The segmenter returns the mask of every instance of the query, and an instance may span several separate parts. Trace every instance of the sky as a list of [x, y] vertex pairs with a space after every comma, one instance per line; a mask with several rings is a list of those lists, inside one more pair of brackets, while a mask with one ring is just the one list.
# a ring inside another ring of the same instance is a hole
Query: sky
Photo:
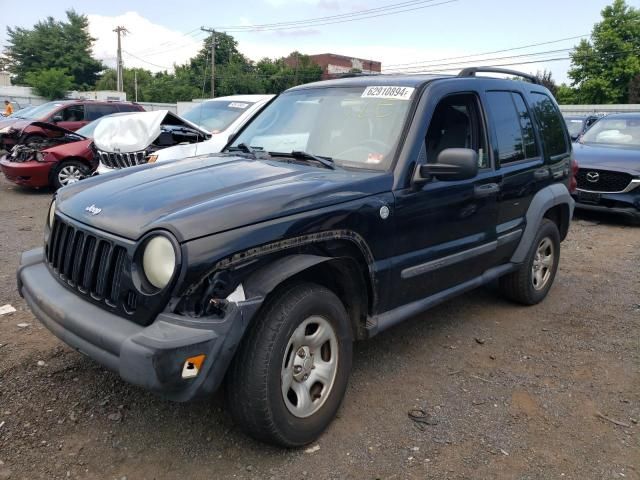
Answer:
[[[578, 38], [510, 51], [460, 59], [467, 56], [588, 35], [600, 17], [600, 11], [613, 0], [452, 0], [433, 0], [430, 6], [392, 15], [384, 15], [357, 21], [277, 31], [233, 33], [240, 51], [252, 60], [285, 56], [296, 49], [305, 54], [330, 53], [381, 61], [384, 71], [444, 70], [468, 61], [463, 66], [524, 62], [568, 57], [567, 50], [578, 43]], [[63, 20], [66, 10], [73, 8], [89, 17], [91, 35], [96, 38], [93, 54], [110, 66], [115, 65], [117, 42], [113, 29], [120, 24], [131, 32], [123, 38], [124, 62], [126, 67], [142, 67], [154, 71], [171, 70], [174, 63], [182, 64], [198, 51], [206, 34], [200, 30], [200, 26], [219, 27], [268, 24], [344, 14], [396, 4], [403, 0], [257, 0], [227, 1], [157, 0], [153, 1], [119, 0], [102, 1], [90, 0], [29, 0], [29, 8], [17, 9], [13, 0], [0, 0], [3, 13], [0, 19], [0, 45], [6, 45], [6, 26], [29, 27], [48, 16]], [[551, 70], [557, 83], [567, 82], [568, 60], [506, 66], [532, 73], [545, 69]], [[640, 0], [627, 0], [629, 4], [640, 8]], [[544, 55], [530, 55], [546, 51], [555, 51]], [[512, 58], [524, 54], [528, 57]]]

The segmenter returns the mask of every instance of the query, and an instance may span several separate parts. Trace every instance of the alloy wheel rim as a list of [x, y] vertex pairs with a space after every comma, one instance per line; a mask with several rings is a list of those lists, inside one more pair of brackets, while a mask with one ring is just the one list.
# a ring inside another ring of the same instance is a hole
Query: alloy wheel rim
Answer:
[[282, 363], [281, 376], [281, 390], [284, 403], [291, 414], [299, 418], [306, 418], [317, 412], [324, 404], [331, 393], [336, 377], [338, 366], [338, 340], [334, 329], [325, 318], [318, 316], [311, 316], [303, 321], [294, 331], [289, 340]]
[[550, 238], [546, 237], [541, 240], [541, 241], [536, 250], [532, 266], [532, 283], [535, 290], [541, 290], [546, 287], [551, 276], [555, 259], [554, 256], [554, 245]]
[[61, 185], [68, 185], [76, 182], [82, 179], [83, 177], [82, 173], [78, 167], [72, 165], [68, 165], [63, 167], [58, 174], [58, 180]]

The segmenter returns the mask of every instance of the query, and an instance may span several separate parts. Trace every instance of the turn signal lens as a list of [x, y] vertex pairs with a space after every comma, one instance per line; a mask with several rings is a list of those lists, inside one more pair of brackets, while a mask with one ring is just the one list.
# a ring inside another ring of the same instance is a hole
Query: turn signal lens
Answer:
[[147, 164], [148, 163], [155, 163], [158, 157], [158, 155], [150, 155], [148, 158]]
[[182, 373], [182, 378], [187, 379], [196, 377], [199, 373], [201, 369], [203, 363], [207, 355], [202, 354], [192, 357], [188, 358], [183, 364]]

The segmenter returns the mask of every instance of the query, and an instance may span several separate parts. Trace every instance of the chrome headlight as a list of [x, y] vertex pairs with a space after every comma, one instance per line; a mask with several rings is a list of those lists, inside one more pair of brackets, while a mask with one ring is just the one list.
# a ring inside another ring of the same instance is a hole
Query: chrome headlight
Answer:
[[56, 200], [54, 199], [51, 203], [49, 210], [48, 217], [48, 224], [49, 228], [52, 228], [53, 226], [55, 215], [56, 204]]
[[162, 289], [166, 287], [170, 281], [176, 269], [176, 253], [172, 242], [166, 237], [162, 235], [156, 235], [146, 242], [142, 258], [142, 265], [144, 274], [149, 283], [158, 289]]

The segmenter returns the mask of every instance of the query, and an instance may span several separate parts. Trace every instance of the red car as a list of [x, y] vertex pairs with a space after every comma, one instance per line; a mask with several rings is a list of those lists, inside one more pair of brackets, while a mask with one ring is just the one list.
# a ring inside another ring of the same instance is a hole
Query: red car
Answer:
[[92, 143], [93, 132], [100, 120], [96, 120], [74, 132], [67, 130], [56, 125], [34, 122], [31, 126], [45, 132], [45, 137], [35, 139], [27, 134], [21, 137], [10, 153], [0, 159], [0, 169], [8, 180], [16, 184], [37, 188], [51, 186], [56, 189], [87, 177], [96, 169], [98, 161], [94, 159]]
[[24, 135], [39, 138], [47, 137], [50, 132], [37, 126], [34, 122], [50, 123], [71, 131], [75, 131], [92, 121], [106, 115], [122, 112], [131, 112], [144, 111], [143, 107], [137, 103], [127, 102], [80, 100], [65, 100], [49, 102], [38, 106], [22, 115], [18, 112], [13, 116], [0, 120], [0, 146], [8, 151], [15, 145], [18, 139]]

